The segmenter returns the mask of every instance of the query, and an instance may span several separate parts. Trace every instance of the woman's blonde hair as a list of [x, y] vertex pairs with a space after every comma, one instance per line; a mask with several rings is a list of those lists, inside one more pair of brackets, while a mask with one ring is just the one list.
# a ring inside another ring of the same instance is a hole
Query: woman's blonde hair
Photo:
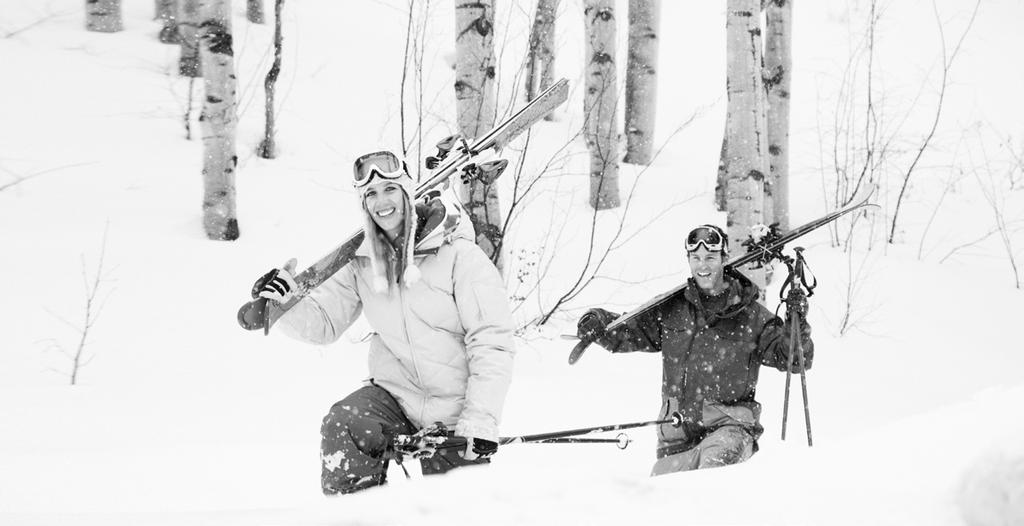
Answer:
[[376, 223], [366, 205], [365, 199], [360, 200], [366, 223], [364, 230], [371, 254], [371, 267], [374, 279], [373, 286], [374, 290], [379, 293], [387, 292], [393, 284], [398, 284], [400, 275], [402, 282], [409, 286], [418, 279], [419, 275], [413, 257], [415, 242], [415, 227], [417, 220], [414, 204], [410, 196], [403, 190], [403, 217], [402, 233], [397, 239], [401, 246], [394, 246], [385, 233]]

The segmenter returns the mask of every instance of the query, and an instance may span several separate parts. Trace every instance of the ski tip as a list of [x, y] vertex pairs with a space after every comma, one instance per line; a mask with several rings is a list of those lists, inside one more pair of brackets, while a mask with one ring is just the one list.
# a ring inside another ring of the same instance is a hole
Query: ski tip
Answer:
[[873, 182], [866, 185], [865, 186], [855, 197], [866, 203], [872, 198], [876, 196], [878, 192], [880, 187], [878, 183]]
[[571, 365], [575, 364], [581, 357], [588, 347], [592, 342], [584, 339], [579, 341], [574, 347], [570, 354], [567, 362]]
[[846, 202], [844, 206], [877, 206], [869, 201], [878, 193], [880, 187], [878, 183], [871, 182], [863, 186]]
[[246, 330], [257, 330], [264, 327], [264, 313], [267, 301], [261, 298], [242, 305], [237, 314], [237, 320], [240, 326]]

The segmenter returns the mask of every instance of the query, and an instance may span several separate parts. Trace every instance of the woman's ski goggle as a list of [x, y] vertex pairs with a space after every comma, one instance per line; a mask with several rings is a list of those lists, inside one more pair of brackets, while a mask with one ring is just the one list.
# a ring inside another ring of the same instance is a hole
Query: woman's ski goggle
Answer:
[[394, 180], [409, 175], [405, 162], [401, 161], [392, 153], [388, 151], [381, 151], [364, 155], [356, 159], [354, 166], [354, 186], [360, 188], [369, 184], [375, 176], [383, 179]]
[[724, 253], [728, 251], [728, 242], [727, 237], [719, 228], [712, 225], [703, 225], [691, 231], [687, 237], [685, 246], [688, 253], [695, 251], [702, 245], [710, 252], [720, 251]]

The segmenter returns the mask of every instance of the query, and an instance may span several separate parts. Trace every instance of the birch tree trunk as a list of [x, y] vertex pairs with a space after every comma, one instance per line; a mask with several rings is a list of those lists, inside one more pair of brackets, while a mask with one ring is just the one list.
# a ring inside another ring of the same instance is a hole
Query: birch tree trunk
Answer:
[[586, 28], [586, 91], [584, 99], [585, 135], [590, 155], [590, 204], [597, 210], [613, 208], [620, 206], [618, 182], [617, 106], [618, 98], [615, 53], [616, 21], [613, 0], [584, 0], [584, 13]]
[[629, 10], [628, 57], [627, 61], [626, 82], [625, 132], [627, 140], [627, 151], [624, 161], [635, 164], [648, 165], [651, 161], [657, 102], [658, 33], [660, 21], [660, 10], [661, 0], [629, 0]]
[[264, 7], [263, 0], [247, 0], [247, 20], [252, 23], [263, 24], [265, 20], [264, 13]]
[[[762, 73], [762, 55], [760, 21], [760, 0], [727, 0], [727, 115], [725, 153], [727, 179], [725, 187], [728, 232], [730, 239], [730, 252], [737, 255], [743, 251], [741, 243], [749, 237], [750, 227], [763, 222], [764, 181], [767, 170], [767, 145]], [[742, 269], [763, 292], [765, 285], [764, 269], [753, 270], [748, 267]]]
[[202, 76], [201, 63], [199, 57], [199, 17], [198, 8], [199, 0], [179, 0], [178, 7], [177, 23], [180, 47], [179, 70], [180, 75], [193, 78]]
[[[768, 126], [768, 102], [767, 83], [765, 79], [765, 74], [763, 54], [763, 38], [758, 41], [762, 46], [759, 74], [761, 79], [761, 89], [757, 92], [759, 100], [756, 107], [760, 109], [763, 126], [759, 136], [766, 145], [763, 152], [764, 168], [763, 191], [764, 195], [762, 207], [762, 224], [769, 225], [774, 221], [774, 181], [770, 167], [770, 156], [768, 148], [769, 143]], [[759, 32], [762, 32], [759, 15]]]
[[[720, 150], [720, 161], [718, 167], [717, 178], [715, 190], [715, 202], [716, 210], [723, 212], [727, 211], [726, 192], [726, 188], [728, 181], [728, 160], [726, 156], [727, 152], [728, 130], [728, 124], [723, 131], [723, 138]], [[726, 121], [728, 123], [728, 114]]]
[[767, 19], [766, 30], [765, 68], [767, 73], [766, 85], [768, 101], [767, 105], [768, 147], [770, 173], [772, 184], [773, 221], [778, 223], [781, 230], [788, 231], [790, 227], [789, 208], [790, 187], [788, 158], [789, 154], [789, 126], [792, 56], [791, 52], [792, 18], [792, 0], [769, 0], [766, 9]]
[[[477, 138], [492, 127], [495, 119], [495, 102], [494, 87], [496, 68], [493, 43], [494, 13], [493, 0], [474, 1], [456, 0], [456, 70], [455, 91], [457, 118], [460, 133], [469, 140]], [[477, 243], [497, 266], [501, 267], [502, 220], [497, 186], [474, 182], [468, 185], [459, 185], [459, 195], [472, 219], [475, 229]]]
[[199, 0], [200, 34], [200, 53], [204, 75], [205, 98], [200, 119], [204, 148], [203, 176], [204, 180], [203, 223], [208, 238], [215, 240], [236, 240], [239, 236], [236, 208], [235, 171], [237, 164], [235, 141], [236, 115], [236, 80], [233, 61], [230, 0]]
[[86, 0], [86, 30], [96, 32], [118, 32], [123, 30], [122, 13], [120, 0]]
[[527, 60], [526, 83], [526, 95], [527, 101], [532, 100], [552, 84], [554, 80], [555, 47], [555, 32], [556, 14], [560, 0], [538, 0], [535, 17], [530, 36], [529, 56]]
[[173, 44], [178, 43], [179, 39], [177, 27], [177, 0], [156, 0], [156, 12], [157, 18], [162, 23], [162, 27], [158, 37], [160, 42], [168, 44]]
[[275, 36], [274, 40], [275, 54], [273, 63], [265, 78], [265, 92], [266, 96], [265, 113], [265, 136], [259, 148], [258, 153], [262, 158], [272, 159], [276, 156], [274, 106], [275, 86], [281, 67], [283, 45], [282, 24], [281, 18], [284, 0], [275, 0], [274, 8], [275, 14]]

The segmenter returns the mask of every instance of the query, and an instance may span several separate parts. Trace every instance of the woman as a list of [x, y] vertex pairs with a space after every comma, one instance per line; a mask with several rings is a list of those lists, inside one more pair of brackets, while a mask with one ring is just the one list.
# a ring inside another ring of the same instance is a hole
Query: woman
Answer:
[[[424, 475], [442, 473], [462, 465], [486, 463], [497, 448], [499, 419], [511, 376], [513, 359], [512, 324], [504, 286], [498, 271], [474, 242], [474, 228], [460, 207], [436, 194], [414, 202], [415, 188], [404, 162], [391, 152], [383, 151], [360, 156], [354, 164], [354, 182], [365, 219], [365, 238], [353, 261], [307, 295], [279, 320], [279, 325], [290, 337], [318, 344], [332, 344], [363, 312], [374, 330], [369, 353], [370, 378], [366, 385], [334, 405], [322, 422], [322, 488], [325, 494], [349, 493], [386, 483], [386, 452], [392, 435], [411, 433], [439, 421], [467, 440], [462, 451], [444, 450], [421, 462]], [[264, 278], [260, 296], [283, 303], [290, 299], [297, 287], [288, 265]]]

